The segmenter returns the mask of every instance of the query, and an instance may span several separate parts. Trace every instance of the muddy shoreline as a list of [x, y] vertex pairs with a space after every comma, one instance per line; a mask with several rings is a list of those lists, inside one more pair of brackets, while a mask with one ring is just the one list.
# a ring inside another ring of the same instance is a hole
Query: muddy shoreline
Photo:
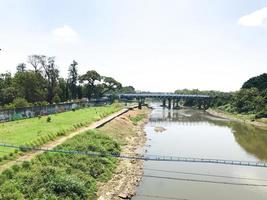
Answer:
[[[146, 140], [146, 134], [144, 130], [144, 126], [148, 121], [149, 115], [151, 110], [146, 108], [142, 110], [134, 109], [130, 110], [107, 124], [99, 129], [103, 129], [103, 131], [111, 134], [111, 136], [120, 138], [125, 145], [123, 145], [121, 153], [134, 156], [138, 156], [141, 154], [140, 150], [144, 147]], [[117, 167], [112, 177], [108, 182], [100, 183], [98, 185], [97, 200], [112, 200], [131, 199], [136, 193], [136, 189], [140, 182], [142, 177], [143, 171], [143, 160], [136, 160], [120, 159]], [[136, 125], [129, 119], [133, 116], [139, 115], [140, 114], [145, 114], [145, 118], [139, 122]]]
[[265, 123], [254, 121], [243, 119], [243, 120], [238, 118], [233, 115], [227, 115], [229, 114], [222, 112], [224, 111], [218, 111], [213, 109], [209, 109], [205, 111], [207, 112], [207, 113], [216, 117], [224, 118], [225, 119], [235, 121], [242, 123], [244, 123], [252, 125], [262, 129], [267, 129], [267, 124]]

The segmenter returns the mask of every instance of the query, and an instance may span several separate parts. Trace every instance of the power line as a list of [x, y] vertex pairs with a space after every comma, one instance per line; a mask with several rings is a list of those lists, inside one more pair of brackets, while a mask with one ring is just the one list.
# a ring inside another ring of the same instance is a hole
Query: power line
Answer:
[[138, 194], [135, 196], [147, 197], [155, 199], [155, 198], [157, 199], [161, 199], [176, 200], [190, 200], [188, 199], [183, 198], [171, 197], [166, 196], [152, 195], [142, 194]]
[[211, 174], [199, 173], [188, 172], [180, 171], [163, 170], [158, 169], [144, 168], [144, 170], [159, 172], [173, 173], [177, 174], [192, 175], [200, 176], [213, 177], [220, 178], [237, 179], [244, 180], [261, 181], [267, 181], [267, 179], [260, 179], [245, 177], [228, 176], [218, 175]]
[[174, 180], [183, 181], [194, 182], [207, 183], [220, 184], [229, 185], [246, 186], [264, 187], [267, 187], [267, 184], [256, 184], [242, 183], [230, 182], [214, 181], [209, 180], [193, 179], [186, 178], [172, 177], [159, 176], [151, 175], [144, 175], [146, 174], [142, 175], [145, 177], [152, 178], [163, 179]]
[[0, 143], [0, 146], [8, 148], [13, 148], [24, 151], [26, 150], [29, 151], [40, 151], [56, 153], [72, 154], [76, 154], [92, 156], [99, 157], [113, 157], [125, 159], [141, 160], [150, 161], [159, 161], [164, 162], [162, 161], [173, 162], [180, 162], [201, 163], [220, 164], [227, 165], [236, 165], [241, 166], [258, 167], [267, 168], [267, 163], [257, 162], [247, 161], [229, 160], [217, 159], [199, 158], [181, 157], [167, 156], [153, 155], [133, 156], [124, 154], [114, 153], [90, 152], [71, 150], [49, 149], [40, 148], [25, 146], [18, 146], [10, 144]]
[[[90, 156], [101, 157], [110, 157], [123, 158], [132, 159], [147, 160], [150, 158], [138, 157], [125, 155], [115, 154], [105, 154], [98, 152], [86, 152], [80, 151], [52, 149], [53, 150], [39, 148], [29, 147], [23, 147], [5, 144], [0, 144], [0, 146], [6, 147], [9, 148], [15, 148], [21, 150], [32, 150], [50, 152], [56, 153], [73, 154], [86, 155]], [[251, 184], [245, 183], [227, 182], [217, 181], [207, 180], [197, 179], [183, 178], [175, 177], [159, 176], [143, 174], [132, 174], [134, 175], [138, 175], [150, 178], [165, 179], [183, 181], [197, 182], [206, 183], [211, 183], [218, 184], [233, 185], [246, 186], [250, 186], [267, 187], [267, 185], [265, 184]], [[163, 161], [165, 160], [160, 160]]]

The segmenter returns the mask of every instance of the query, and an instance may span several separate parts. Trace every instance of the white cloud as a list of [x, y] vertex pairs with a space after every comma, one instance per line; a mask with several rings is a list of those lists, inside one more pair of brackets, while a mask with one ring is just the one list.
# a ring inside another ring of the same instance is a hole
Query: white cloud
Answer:
[[267, 7], [266, 7], [259, 10], [253, 12], [247, 15], [243, 16], [238, 20], [238, 24], [244, 26], [249, 26], [253, 27], [262, 26], [267, 18]]
[[79, 34], [77, 32], [67, 25], [62, 26], [64, 27], [60, 27], [53, 30], [52, 33], [55, 40], [58, 41], [66, 43], [73, 43], [77, 42]]

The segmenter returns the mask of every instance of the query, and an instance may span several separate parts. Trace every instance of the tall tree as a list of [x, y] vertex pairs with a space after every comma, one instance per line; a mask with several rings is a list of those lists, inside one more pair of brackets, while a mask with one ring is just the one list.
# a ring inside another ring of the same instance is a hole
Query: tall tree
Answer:
[[42, 67], [44, 70], [45, 77], [47, 81], [47, 101], [50, 103], [54, 102], [52, 101], [55, 95], [56, 95], [58, 83], [59, 74], [59, 70], [56, 68], [55, 61], [55, 57], [45, 57], [47, 58], [43, 59], [41, 63]]
[[35, 72], [40, 72], [47, 59], [46, 56], [42, 55], [30, 55], [28, 58], [28, 63], [30, 63], [34, 69]]
[[61, 101], [67, 101], [69, 98], [69, 91], [67, 81], [63, 78], [59, 78], [59, 90], [58, 94]]
[[99, 82], [101, 81], [101, 77], [100, 74], [99, 74], [94, 70], [89, 70], [91, 71], [87, 71], [87, 73], [81, 76], [80, 77], [80, 82], [85, 84], [86, 93], [87, 99], [88, 97], [89, 101], [96, 92], [97, 86], [96, 87], [97, 82]]
[[70, 96], [72, 99], [76, 99], [77, 97], [77, 89], [78, 73], [77, 66], [78, 64], [74, 59], [70, 66], [68, 72], [69, 70], [68, 79], [68, 84], [70, 92]]
[[113, 78], [111, 77], [102, 77], [103, 82], [102, 85], [103, 83], [103, 88], [101, 92], [101, 96], [106, 93], [108, 92], [117, 90], [121, 88], [122, 87], [121, 83], [120, 83]]

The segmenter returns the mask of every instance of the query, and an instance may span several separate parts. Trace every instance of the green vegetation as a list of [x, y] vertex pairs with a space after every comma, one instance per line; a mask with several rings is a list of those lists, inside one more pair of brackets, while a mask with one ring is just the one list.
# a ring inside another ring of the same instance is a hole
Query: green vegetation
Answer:
[[[0, 124], [0, 141], [4, 143], [9, 143], [19, 145], [39, 146], [59, 136], [61, 136], [82, 126], [87, 125], [104, 117], [121, 109], [121, 106], [118, 104], [112, 104], [114, 105], [99, 107], [81, 109], [74, 112], [73, 111], [67, 112], [51, 115], [48, 117], [40, 117], [22, 120], [3, 123]], [[8, 150], [0, 146], [0, 162], [8, 159], [12, 159], [12, 156], [14, 156], [14, 151]]]
[[[111, 177], [112, 173], [116, 167], [116, 158], [98, 157], [93, 157], [85, 155], [54, 153], [45, 153], [38, 156], [30, 162], [25, 162], [21, 165], [16, 165], [2, 173], [0, 177], [0, 199], [7, 200], [40, 199], [70, 199], [93, 199], [96, 194], [96, 181], [106, 181]], [[110, 138], [101, 134], [100, 132], [90, 131], [76, 136], [56, 148], [57, 149], [100, 152], [105, 153], [119, 153], [120, 149], [119, 144]]]
[[[206, 94], [211, 96], [212, 98], [210, 106], [217, 109], [231, 113], [242, 119], [248, 119], [253, 120], [267, 117], [267, 74], [263, 73], [265, 74], [259, 75], [261, 76], [254, 77], [245, 82], [240, 90], [236, 92], [226, 93], [227, 92], [212, 91], [186, 90], [177, 90], [176, 93], [195, 94]], [[193, 106], [197, 103], [191, 100], [189, 100], [184, 103], [187, 105]], [[266, 120], [260, 120], [264, 122]]]
[[138, 122], [142, 121], [145, 117], [147, 115], [143, 114], [138, 114], [138, 115], [130, 117], [130, 120], [134, 123], [132, 124], [137, 125], [138, 123]]
[[64, 78], [60, 77], [60, 73], [55, 61], [55, 57], [49, 57], [42, 55], [32, 55], [28, 57], [28, 66], [24, 63], [19, 64], [17, 67], [17, 71], [13, 76], [9, 72], [0, 74], [0, 108], [9, 109], [30, 106], [64, 102], [70, 100], [86, 98], [90, 99], [93, 98], [100, 98], [107, 93], [117, 93], [121, 91], [127, 91], [131, 89], [135, 90], [132, 86], [122, 87], [122, 85], [112, 77], [103, 76], [94, 70], [88, 70], [85, 74], [81, 75], [78, 74], [78, 64], [75, 60], [70, 64], [69, 69], [68, 77]]

